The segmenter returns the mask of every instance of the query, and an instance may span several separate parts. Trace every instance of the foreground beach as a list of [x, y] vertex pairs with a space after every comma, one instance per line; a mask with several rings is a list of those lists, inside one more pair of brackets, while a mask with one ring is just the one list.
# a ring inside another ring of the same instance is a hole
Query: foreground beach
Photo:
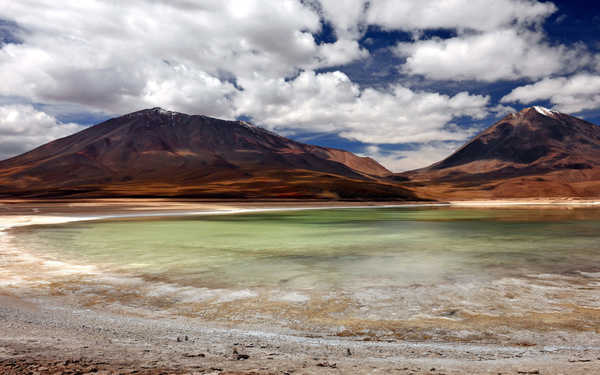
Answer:
[[[18, 295], [10, 285], [10, 280], [4, 276], [0, 289], [0, 373], [58, 373], [62, 371], [124, 373], [222, 373], [232, 372], [253, 373], [412, 373], [417, 374], [516, 373], [597, 373], [600, 369], [600, 344], [593, 329], [538, 330], [536, 334], [501, 343], [483, 338], [454, 341], [376, 337], [369, 338], [343, 335], [304, 335], [289, 331], [275, 331], [265, 326], [247, 330], [181, 316], [148, 316], [135, 311], [117, 311], [90, 306], [82, 306], [69, 295]], [[298, 202], [257, 202], [253, 203], [219, 202], [181, 202], [153, 200], [127, 201], [102, 201], [53, 203], [35, 202], [13, 202], [2, 204], [3, 215], [0, 222], [4, 229], [21, 225], [44, 224], [122, 215], [173, 214], [211, 212], [238, 212], [242, 210], [301, 206]], [[473, 202], [460, 204], [483, 205], [532, 204], [591, 205], [596, 202], [548, 201], [520, 201], [516, 202]], [[599, 311], [590, 309], [584, 312], [576, 311], [577, 319], [597, 321]], [[375, 204], [308, 202], [302, 206], [362, 206]], [[11, 255], [6, 252], [24, 250], [3, 248], [5, 258]]]

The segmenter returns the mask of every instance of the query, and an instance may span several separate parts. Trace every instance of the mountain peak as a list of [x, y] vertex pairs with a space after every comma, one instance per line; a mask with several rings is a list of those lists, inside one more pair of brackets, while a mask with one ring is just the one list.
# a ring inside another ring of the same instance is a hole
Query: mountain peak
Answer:
[[136, 118], [140, 117], [144, 118], [148, 121], [152, 121], [152, 119], [163, 121], [167, 121], [171, 122], [177, 119], [188, 117], [189, 115], [183, 113], [172, 111], [167, 110], [160, 107], [155, 107], [151, 108], [143, 109], [138, 111], [123, 115], [122, 117], [129, 118]]
[[533, 107], [529, 107], [525, 108], [516, 114], [513, 114], [513, 116], [518, 115], [525, 116], [523, 115], [532, 114], [537, 114], [552, 118], [556, 118], [557, 115], [563, 114], [559, 112], [542, 106], [531, 106]]
[[178, 196], [242, 198], [246, 197], [293, 198], [301, 197], [350, 198], [360, 197], [416, 199], [408, 190], [384, 180], [391, 172], [372, 160], [345, 151], [304, 144], [283, 137], [243, 121], [222, 120], [200, 115], [188, 115], [155, 107], [120, 116], [87, 128], [78, 133], [51, 142], [25, 154], [0, 162], [0, 196], [52, 194], [59, 196], [72, 194], [90, 196]]
[[541, 114], [550, 117], [555, 117], [555, 115], [559, 114], [559, 112], [552, 110], [546, 108], [541, 106], [533, 106], [532, 109]]
[[149, 111], [163, 115], [171, 115], [169, 116], [180, 115], [184, 113], [166, 110], [160, 107], [156, 107], [146, 110], [142, 110], [145, 111]]
[[[587, 149], [589, 145], [598, 141], [600, 137], [600, 128], [595, 125], [565, 114], [539, 106], [533, 106], [506, 117], [489, 127], [452, 155], [431, 167], [439, 169], [452, 168], [468, 164], [475, 161], [487, 160], [503, 166], [513, 163], [521, 167], [537, 162], [554, 162], [565, 158], [576, 150]], [[484, 167], [489, 169], [491, 164]]]
[[600, 127], [586, 121], [564, 113], [538, 106], [534, 106], [505, 117], [482, 132], [447, 158], [426, 168], [405, 173], [418, 186], [426, 186], [443, 183], [447, 192], [457, 197], [467, 197], [469, 192], [476, 191], [482, 197], [576, 196], [600, 196]]

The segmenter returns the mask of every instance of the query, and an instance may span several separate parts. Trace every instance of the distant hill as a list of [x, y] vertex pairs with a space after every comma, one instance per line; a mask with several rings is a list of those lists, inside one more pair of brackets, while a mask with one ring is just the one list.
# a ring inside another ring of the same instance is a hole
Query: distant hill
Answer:
[[109, 120], [67, 137], [56, 140], [24, 154], [0, 162], [0, 197], [133, 197], [268, 198], [386, 199], [418, 200], [412, 191], [384, 179], [392, 173], [370, 158], [357, 156], [347, 151], [298, 143], [242, 121], [226, 121], [199, 115], [190, 115], [155, 108], [139, 111]]
[[539, 107], [531, 107], [505, 117], [477, 136], [446, 159], [425, 168], [399, 174], [395, 178], [407, 181], [406, 185], [414, 188], [425, 196], [447, 199], [503, 198], [536, 197], [600, 197], [600, 127], [573, 116]]

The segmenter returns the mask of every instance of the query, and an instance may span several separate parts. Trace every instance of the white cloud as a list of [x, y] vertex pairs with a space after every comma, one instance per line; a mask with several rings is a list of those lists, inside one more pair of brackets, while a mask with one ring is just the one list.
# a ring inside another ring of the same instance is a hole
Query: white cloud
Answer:
[[317, 7], [320, 6], [324, 18], [328, 20], [333, 26], [337, 37], [343, 39], [354, 39], [359, 38], [366, 28], [365, 22], [366, 18], [366, 13], [365, 11], [367, 0], [347, 0], [343, 1], [335, 0], [319, 0]]
[[210, 116], [217, 116], [229, 118], [234, 118], [234, 112], [230, 97], [239, 92], [233, 84], [214, 77], [201, 70], [196, 70], [183, 65], [170, 65], [166, 67], [157, 67], [148, 79], [140, 97], [145, 107], [164, 107], [187, 113], [198, 113]]
[[462, 92], [452, 96], [429, 92], [420, 92], [398, 85], [393, 85], [386, 91], [369, 88], [362, 89], [341, 71], [327, 73], [303, 72], [293, 80], [273, 79], [255, 79], [241, 83], [254, 94], [237, 97], [235, 104], [239, 112], [252, 116], [257, 123], [270, 128], [280, 130], [299, 129], [320, 132], [335, 132], [344, 137], [368, 143], [391, 143], [422, 142], [436, 140], [463, 140], [469, 135], [469, 131], [447, 124], [457, 117], [464, 116], [480, 119], [488, 114], [486, 108], [490, 97]]
[[520, 102], [526, 104], [548, 100], [554, 105], [553, 109], [568, 113], [574, 113], [586, 110], [600, 108], [600, 75], [585, 73], [580, 73], [569, 77], [547, 78], [533, 84], [523, 86], [516, 88], [500, 100], [504, 103], [513, 102]]
[[[367, 22], [380, 25], [389, 29], [399, 29], [412, 32], [415, 40], [398, 44], [393, 50], [399, 56], [407, 60], [399, 67], [402, 73], [410, 75], [420, 75], [433, 80], [472, 80], [490, 82], [502, 80], [537, 79], [554, 74], [569, 74], [582, 67], [594, 65], [594, 58], [583, 44], [569, 45], [553, 44], [548, 41], [542, 29], [542, 22], [558, 9], [553, 3], [524, 0], [455, 0], [451, 1], [435, 0], [405, 1], [401, 2], [384, 0], [371, 3], [368, 12]], [[422, 29], [447, 29], [455, 32], [455, 37], [423, 39]]]
[[234, 111], [229, 98], [240, 90], [229, 81], [257, 76], [273, 78], [293, 76], [300, 71], [339, 65], [368, 56], [355, 40], [341, 39], [335, 42], [317, 45], [312, 35], [321, 29], [320, 17], [315, 10], [295, 0], [204, 1], [200, 3], [143, 1], [137, 0], [120, 3], [97, 1], [33, 1], [24, 0], [0, 8], [0, 18], [15, 21], [24, 31], [20, 36], [24, 43], [4, 45], [0, 52], [0, 95], [20, 96], [34, 102], [53, 103], [76, 103], [87, 108], [112, 113], [123, 113], [135, 109], [160, 104], [174, 109], [230, 118]]
[[413, 149], [396, 151], [384, 151], [378, 146], [374, 145], [368, 146], [362, 154], [370, 157], [376, 160], [393, 172], [401, 172], [426, 167], [447, 157], [459, 148], [463, 144], [460, 142], [431, 142], [422, 144]]
[[[168, 2], [133, 0], [117, 4], [96, 0], [83, 2], [79, 1], [22, 0], [0, 9], [0, 18], [15, 21], [22, 44], [7, 44], [0, 51], [0, 95], [21, 96], [29, 101], [47, 104], [77, 104], [88, 110], [118, 114], [140, 108], [161, 105], [176, 110], [230, 118], [242, 112], [235, 105], [243, 97], [263, 94], [251, 91], [253, 87], [264, 86], [262, 80], [277, 81], [296, 76], [299, 72], [340, 65], [368, 57], [369, 53], [356, 42], [369, 23], [391, 29], [458, 28], [466, 30], [489, 30], [508, 25], [532, 25], [555, 11], [555, 5], [531, 0], [500, 0], [493, 2], [481, 0], [408, 0], [400, 2], [387, 0], [342, 2], [329, 0], [251, 0], [187, 2], [183, 1]], [[313, 34], [320, 32], [322, 18], [333, 25], [338, 41], [316, 45]], [[273, 98], [275, 102], [262, 103], [272, 106], [281, 99]], [[422, 65], [416, 52], [415, 65]], [[494, 69], [484, 69], [485, 75]]]
[[514, 113], [518, 111], [513, 107], [500, 104], [497, 105], [489, 108], [490, 112], [494, 113], [495, 117], [498, 118], [503, 117], [511, 113]]
[[508, 28], [477, 34], [462, 35], [453, 38], [424, 40], [411, 43], [399, 43], [394, 50], [396, 54], [406, 58], [406, 63], [400, 68], [404, 73], [422, 75], [430, 79], [443, 80], [476, 80], [485, 81], [512, 80], [522, 78], [538, 78], [559, 72], [572, 71], [592, 61], [582, 47], [568, 48], [562, 45], [552, 46], [545, 42], [542, 33]]
[[[442, 0], [372, 1], [356, 0], [349, 2], [323, 0], [315, 7], [315, 1], [279, 0], [241, 0], [231, 1], [209, 0], [198, 3], [184, 1], [166, 2], [134, 0], [117, 4], [101, 1], [78, 1], [22, 0], [0, 9], [0, 18], [15, 21], [18, 26], [19, 38], [25, 43], [5, 45], [0, 51], [0, 95], [22, 96], [31, 101], [47, 103], [76, 103], [90, 110], [100, 110], [111, 113], [122, 113], [138, 108], [160, 104], [176, 110], [200, 112], [205, 114], [229, 118], [238, 110], [232, 106], [231, 97], [240, 94], [240, 87], [235, 87], [230, 80], [250, 80], [255, 77], [277, 79], [293, 76], [300, 71], [342, 65], [368, 56], [368, 52], [360, 47], [357, 40], [368, 24], [394, 29], [453, 28], [487, 30], [506, 25], [535, 23], [555, 10], [554, 4], [523, 0], [501, 0], [493, 2], [481, 0], [457, 0], [450, 2]], [[321, 17], [332, 23], [338, 37], [336, 42], [316, 45], [313, 35], [321, 30]], [[253, 95], [244, 86], [244, 95]], [[181, 86], [185, 89], [178, 91], [173, 88]]]
[[73, 133], [85, 129], [81, 126], [73, 123], [62, 123], [58, 121], [52, 116], [37, 110], [31, 105], [12, 104], [0, 106], [0, 160], [28, 151], [38, 146], [58, 138], [66, 136]]
[[367, 21], [372, 24], [376, 24], [388, 29], [415, 30], [444, 28], [449, 29], [455, 29], [492, 30], [512, 24], [536, 24], [557, 10], [556, 6], [550, 2], [541, 2], [529, 0], [454, 0], [450, 1], [444, 0], [376, 0], [371, 2], [368, 11]]
[[364, 0], [341, 1], [335, 0], [320, 0], [317, 5], [321, 10], [324, 18], [332, 24], [339, 38], [355, 38], [363, 32], [368, 24], [379, 26], [385, 29], [411, 31], [429, 29], [452, 29], [488, 31], [511, 25], [529, 25], [538, 24], [558, 9], [553, 3], [528, 0], [455, 0], [451, 1], [443, 0], [374, 0], [370, 1]]
[[351, 61], [368, 58], [369, 52], [365, 49], [360, 47], [358, 42], [354, 40], [346, 40], [342, 39], [335, 42], [319, 46], [319, 65], [326, 66], [334, 66], [343, 65]]

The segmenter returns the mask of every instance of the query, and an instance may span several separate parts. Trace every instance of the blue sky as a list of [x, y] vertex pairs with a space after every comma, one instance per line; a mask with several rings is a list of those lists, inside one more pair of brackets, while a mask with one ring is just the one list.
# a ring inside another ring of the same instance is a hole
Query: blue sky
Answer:
[[94, 1], [0, 1], [0, 142], [0, 158], [9, 157], [109, 118], [144, 108], [159, 106], [170, 110], [229, 119], [244, 119], [300, 141], [344, 149], [373, 157], [395, 172], [425, 166], [447, 156], [464, 142], [508, 113], [533, 105], [540, 105], [600, 123], [600, 5], [583, 1], [491, 0], [354, 0], [341, 2], [330, 0], [288, 0], [172, 1], [134, 0], [121, 3]]

